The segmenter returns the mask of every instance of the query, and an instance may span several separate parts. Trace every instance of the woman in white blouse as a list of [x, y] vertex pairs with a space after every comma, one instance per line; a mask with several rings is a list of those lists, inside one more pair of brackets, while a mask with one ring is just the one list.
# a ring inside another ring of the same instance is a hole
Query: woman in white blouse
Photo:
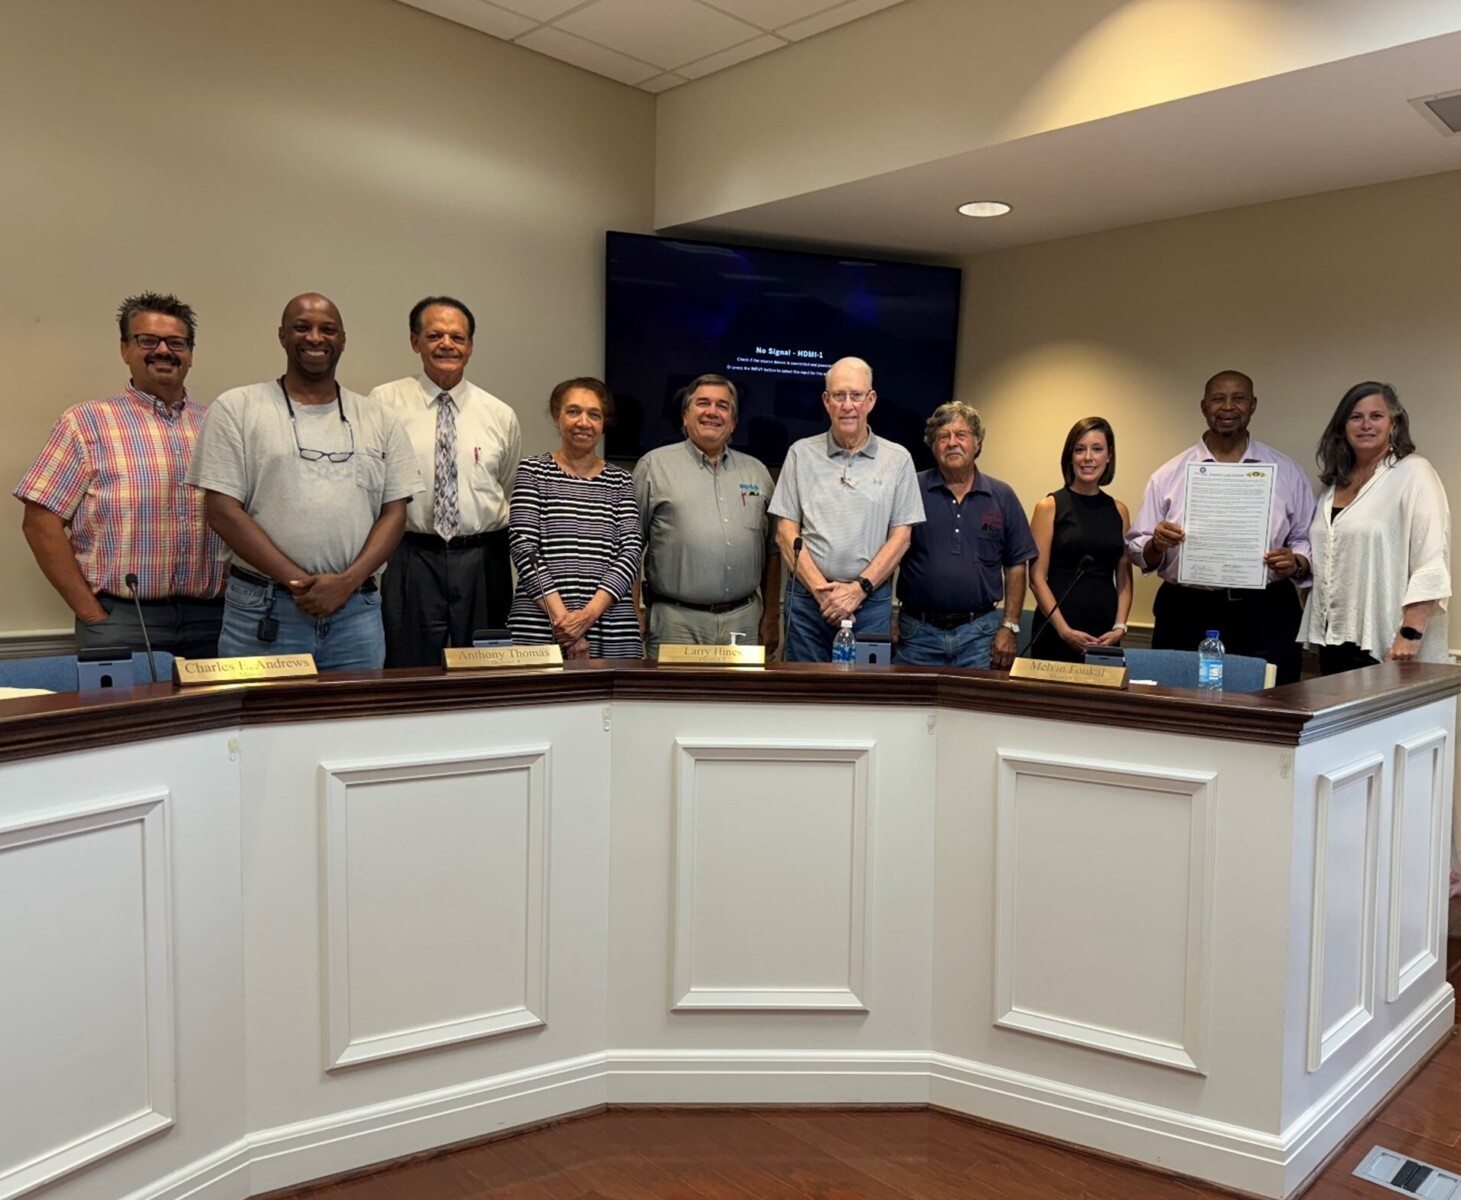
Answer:
[[1348, 389], [1323, 434], [1317, 452], [1325, 491], [1319, 499], [1311, 527], [1313, 587], [1298, 637], [1319, 649], [1321, 672], [1327, 675], [1390, 660], [1449, 661], [1446, 604], [1451, 592], [1449, 565], [1450, 528], [1448, 503], [1442, 483], [1430, 463], [1415, 453], [1406, 412], [1391, 385], [1367, 381]]

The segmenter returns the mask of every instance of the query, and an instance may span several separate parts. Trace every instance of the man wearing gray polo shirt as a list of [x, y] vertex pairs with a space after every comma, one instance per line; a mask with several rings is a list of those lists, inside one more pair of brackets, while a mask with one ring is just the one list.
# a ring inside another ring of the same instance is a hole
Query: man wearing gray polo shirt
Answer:
[[909, 545], [911, 527], [926, 520], [912, 459], [906, 448], [875, 437], [867, 421], [876, 402], [871, 366], [858, 358], [843, 358], [827, 372], [823, 402], [830, 419], [829, 433], [800, 440], [790, 447], [769, 512], [780, 519], [776, 537], [783, 556], [791, 566], [784, 606], [786, 622], [785, 661], [830, 662], [832, 641], [843, 619], [853, 619], [856, 633], [889, 633], [891, 621], [891, 576]]
[[738, 395], [734, 383], [719, 375], [701, 375], [682, 394], [683, 442], [654, 450], [642, 457], [634, 470], [635, 494], [645, 541], [643, 597], [650, 611], [646, 643], [649, 656], [656, 659], [661, 644], [727, 644], [735, 632], [748, 643], [761, 642], [771, 655], [779, 640], [779, 565], [767, 514], [773, 484], [767, 468], [758, 460], [728, 446], [738, 419]]

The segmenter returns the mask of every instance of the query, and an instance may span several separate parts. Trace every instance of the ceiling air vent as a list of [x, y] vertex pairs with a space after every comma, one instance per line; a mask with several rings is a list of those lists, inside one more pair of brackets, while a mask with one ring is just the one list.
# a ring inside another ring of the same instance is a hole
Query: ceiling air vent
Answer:
[[1451, 92], [1413, 99], [1409, 102], [1429, 123], [1445, 136], [1450, 136], [1461, 132], [1461, 89]]

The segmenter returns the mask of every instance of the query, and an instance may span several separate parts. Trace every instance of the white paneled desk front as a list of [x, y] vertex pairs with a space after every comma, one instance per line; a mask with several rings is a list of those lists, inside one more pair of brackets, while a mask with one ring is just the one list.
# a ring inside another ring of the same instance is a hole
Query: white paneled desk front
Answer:
[[1288, 1196], [1450, 1029], [1455, 998], [1443, 975], [1457, 669], [1397, 664], [1253, 695], [1216, 698], [1168, 688], [1097, 694], [980, 672], [678, 669], [598, 665], [535, 673], [384, 672], [182, 693], [160, 685], [109, 703], [62, 695], [0, 703], [0, 1200], [41, 1192], [50, 1200], [232, 1200], [607, 1103], [931, 1104], [1267, 1196]]

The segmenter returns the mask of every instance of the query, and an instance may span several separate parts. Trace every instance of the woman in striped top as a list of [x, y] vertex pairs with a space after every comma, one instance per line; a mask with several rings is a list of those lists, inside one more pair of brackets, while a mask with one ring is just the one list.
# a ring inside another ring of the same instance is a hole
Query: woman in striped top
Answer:
[[631, 474], [602, 460], [596, 450], [613, 411], [612, 395], [599, 379], [576, 377], [553, 389], [549, 407], [562, 439], [561, 449], [521, 462], [512, 495], [509, 531], [511, 552], [519, 583], [507, 621], [515, 643], [558, 643], [569, 658], [643, 658], [642, 636], [633, 597], [643, 546]]

